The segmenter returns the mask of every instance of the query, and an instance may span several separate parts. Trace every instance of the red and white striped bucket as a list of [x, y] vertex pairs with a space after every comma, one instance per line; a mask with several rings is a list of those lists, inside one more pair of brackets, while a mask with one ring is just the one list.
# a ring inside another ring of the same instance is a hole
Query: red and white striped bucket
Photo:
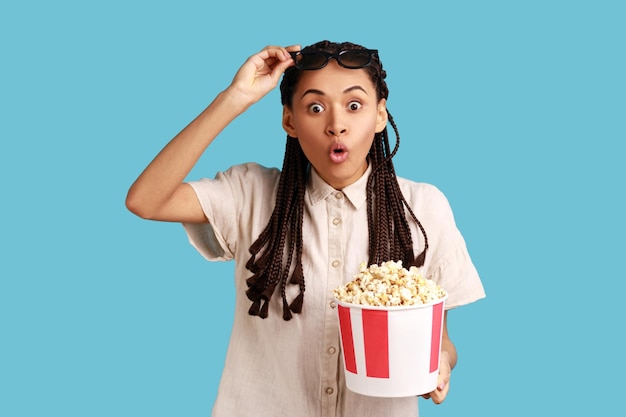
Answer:
[[360, 394], [379, 397], [404, 397], [421, 395], [433, 391], [437, 385], [445, 300], [446, 296], [428, 304], [398, 307], [378, 307], [350, 304], [338, 300], [338, 313], [346, 382], [348, 389]]

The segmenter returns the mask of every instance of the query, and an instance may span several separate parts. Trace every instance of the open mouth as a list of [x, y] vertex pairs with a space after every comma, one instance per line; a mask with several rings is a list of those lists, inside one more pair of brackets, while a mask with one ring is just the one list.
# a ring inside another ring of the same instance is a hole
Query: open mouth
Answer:
[[338, 163], [342, 162], [346, 160], [348, 156], [348, 151], [346, 147], [342, 143], [336, 142], [331, 146], [330, 153], [330, 157], [333, 162]]

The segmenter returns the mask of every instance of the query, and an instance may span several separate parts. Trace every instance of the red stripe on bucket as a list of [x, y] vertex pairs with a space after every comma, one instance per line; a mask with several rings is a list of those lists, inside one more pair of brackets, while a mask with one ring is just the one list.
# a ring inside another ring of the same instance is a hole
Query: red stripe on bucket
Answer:
[[346, 370], [352, 373], [357, 373], [352, 327], [350, 312], [349, 308], [341, 306], [338, 306], [338, 314], [340, 326], [342, 345]]
[[363, 310], [362, 315], [364, 342], [364, 348], [366, 367], [366, 373], [368, 377], [385, 378], [389, 378], [389, 360], [388, 337], [388, 327], [387, 312], [380, 310]]
[[442, 302], [433, 306], [432, 323], [431, 345], [430, 360], [430, 371], [431, 373], [437, 370], [439, 366], [439, 358], [441, 339], [442, 324], [443, 306], [443, 302]]

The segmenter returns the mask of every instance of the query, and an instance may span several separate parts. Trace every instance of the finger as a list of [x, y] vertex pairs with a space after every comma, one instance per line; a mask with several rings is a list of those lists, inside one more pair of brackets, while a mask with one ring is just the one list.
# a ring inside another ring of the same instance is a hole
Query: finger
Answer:
[[288, 46], [285, 49], [289, 52], [294, 52], [299, 51], [302, 49], [300, 44], [296, 44]]
[[257, 54], [263, 59], [268, 60], [274, 58], [284, 62], [285, 61], [291, 59], [289, 52], [286, 47], [276, 46], [271, 45], [266, 47]]
[[432, 392], [430, 393], [430, 397], [435, 404], [440, 404], [444, 401], [447, 396], [449, 389], [449, 384], [445, 383], [440, 383], [436, 389]]
[[272, 45], [268, 45], [259, 52], [249, 58], [250, 62], [253, 62], [258, 71], [265, 70], [271, 73], [271, 78], [278, 78], [286, 69], [295, 64], [289, 52], [297, 51], [301, 50], [301, 46], [298, 44], [283, 47]]
[[288, 60], [276, 63], [276, 64], [272, 69], [271, 73], [271, 77], [277, 82], [285, 71], [288, 68], [295, 65], [295, 63], [291, 57]]
[[271, 46], [267, 48], [267, 51], [270, 56], [266, 61], [271, 68], [272, 77], [277, 79], [283, 74], [286, 69], [295, 64], [289, 52], [297, 51], [301, 49], [300, 45], [291, 45], [286, 47], [277, 47]]
[[287, 52], [292, 52], [301, 50], [302, 48], [300, 44], [292, 44], [294, 45], [285, 46], [285, 47], [273, 45], [269, 45], [262, 49], [265, 50], [281, 49]]
[[247, 61], [248, 62], [253, 64], [257, 71], [263, 70], [267, 68], [272, 68], [277, 60], [287, 60], [280, 48], [276, 47], [270, 47], [268, 46], [255, 54], [249, 57]]
[[439, 390], [443, 390], [448, 384], [450, 380], [450, 374], [448, 373], [442, 373], [438, 375], [437, 389]]

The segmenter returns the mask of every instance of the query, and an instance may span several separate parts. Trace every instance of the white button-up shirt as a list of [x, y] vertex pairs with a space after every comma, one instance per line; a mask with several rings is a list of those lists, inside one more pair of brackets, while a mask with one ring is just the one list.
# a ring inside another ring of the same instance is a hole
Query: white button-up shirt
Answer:
[[[310, 417], [412, 417], [418, 415], [417, 398], [378, 398], [359, 395], [345, 388], [336, 306], [331, 290], [351, 280], [358, 271], [359, 264], [368, 259], [368, 237], [366, 195], [366, 184], [370, 169], [358, 181], [338, 192], [325, 182], [312, 169], [306, 192], [303, 225], [303, 265], [306, 288], [302, 313], [285, 322], [282, 317], [282, 298], [278, 295], [272, 296], [268, 319], [248, 315], [251, 303], [245, 293], [247, 289], [246, 280], [252, 274], [244, 267], [250, 256], [249, 248], [267, 224], [273, 210], [280, 171], [250, 163], [233, 167], [211, 179], [192, 182], [209, 224], [184, 224], [192, 245], [208, 260], [235, 260], [236, 305], [233, 329], [217, 398], [213, 411], [214, 417]], [[431, 185], [400, 179], [399, 183], [405, 198], [424, 227], [429, 238], [429, 251], [422, 271], [424, 276], [435, 280], [450, 294], [446, 302], [447, 309], [472, 302], [485, 296], [480, 280], [467, 252], [465, 242], [456, 227], [450, 206], [441, 192]], [[423, 237], [411, 220], [415, 254], [421, 253], [424, 245]], [[290, 302], [298, 293], [297, 285], [288, 285], [287, 297]]]

